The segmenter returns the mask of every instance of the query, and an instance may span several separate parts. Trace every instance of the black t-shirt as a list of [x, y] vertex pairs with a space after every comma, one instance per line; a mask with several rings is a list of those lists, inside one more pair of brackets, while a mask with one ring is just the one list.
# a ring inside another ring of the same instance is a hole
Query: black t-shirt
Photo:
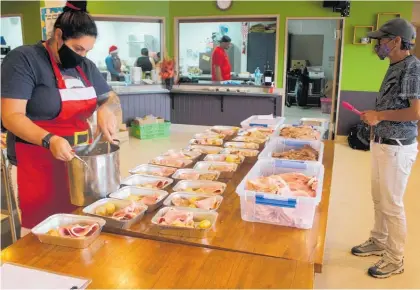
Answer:
[[[1, 98], [23, 99], [28, 100], [26, 111], [28, 117], [32, 120], [47, 120], [55, 118], [59, 113], [61, 109], [61, 98], [57, 86], [50, 59], [46, 49], [40, 41], [38, 44], [18, 47], [7, 54], [2, 63], [1, 68]], [[85, 58], [80, 66], [95, 89], [99, 101], [107, 97], [105, 94], [111, 90], [103, 77], [93, 62]], [[61, 69], [62, 76], [66, 79], [78, 79], [83, 81], [80, 75], [75, 68], [71, 69]]]
[[142, 72], [151, 71], [153, 68], [153, 66], [151, 62], [149, 57], [146, 56], [142, 56], [137, 59], [136, 64], [137, 67], [141, 67], [142, 68]]
[[[61, 110], [61, 99], [49, 56], [45, 47], [40, 42], [37, 44], [18, 47], [7, 54], [2, 63], [1, 68], [1, 98], [7, 98], [28, 100], [26, 110], [26, 116], [32, 120], [48, 120], [56, 118]], [[103, 101], [108, 97], [107, 94], [111, 90], [107, 83], [93, 62], [85, 58], [80, 66], [84, 72], [94, 88], [98, 97], [98, 101]], [[76, 69], [60, 69], [68, 89], [74, 86], [86, 86]], [[16, 165], [15, 148], [15, 136], [9, 132], [7, 139], [7, 150], [8, 156], [11, 162]]]

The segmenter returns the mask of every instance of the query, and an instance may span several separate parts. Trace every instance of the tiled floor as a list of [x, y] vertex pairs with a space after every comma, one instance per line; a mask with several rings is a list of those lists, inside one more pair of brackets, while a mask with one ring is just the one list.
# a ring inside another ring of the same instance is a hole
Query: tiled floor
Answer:
[[368, 237], [370, 229], [373, 224], [373, 206], [370, 195], [370, 153], [352, 150], [346, 145], [337, 144], [335, 148], [335, 155], [332, 184], [332, 193], [329, 211], [325, 264], [323, 274], [316, 275], [315, 288], [420, 288], [420, 229], [419, 225], [420, 217], [420, 157], [416, 162], [413, 169], [406, 193], [405, 201], [408, 224], [408, 237], [405, 254], [405, 273], [384, 280], [380, 280], [369, 277], [365, 271], [379, 259], [375, 257], [362, 258], [353, 256], [349, 253], [351, 247], [362, 242]]
[[308, 107], [303, 108], [303, 107], [292, 106], [289, 108], [290, 107], [285, 107], [285, 111], [286, 123], [289, 124], [295, 124], [299, 123], [299, 120], [304, 117], [309, 118], [324, 118], [329, 120], [330, 119], [330, 115], [328, 114], [324, 114], [321, 112], [321, 108], [317, 107]]

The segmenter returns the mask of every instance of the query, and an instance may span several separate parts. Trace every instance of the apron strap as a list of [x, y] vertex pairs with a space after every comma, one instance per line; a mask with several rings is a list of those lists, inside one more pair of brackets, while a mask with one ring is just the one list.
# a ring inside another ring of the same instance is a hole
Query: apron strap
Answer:
[[92, 85], [88, 79], [86, 75], [83, 70], [82, 70], [80, 66], [77, 66], [76, 68], [79, 73], [84, 81], [86, 83], [87, 87], [91, 87]]
[[48, 44], [48, 40], [45, 46], [49, 55], [55, 77], [57, 81], [58, 89], [66, 89], [66, 85], [62, 75], [58, 66], [53, 57], [52, 52]]

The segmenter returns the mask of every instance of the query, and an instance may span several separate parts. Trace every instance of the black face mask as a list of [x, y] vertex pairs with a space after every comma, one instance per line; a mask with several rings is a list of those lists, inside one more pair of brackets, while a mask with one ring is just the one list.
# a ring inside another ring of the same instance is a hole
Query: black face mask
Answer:
[[69, 68], [74, 68], [80, 64], [83, 60], [85, 58], [81, 56], [68, 47], [67, 45], [63, 43], [63, 44], [59, 50], [58, 49], [58, 53], [61, 63], [62, 67], [66, 69]]

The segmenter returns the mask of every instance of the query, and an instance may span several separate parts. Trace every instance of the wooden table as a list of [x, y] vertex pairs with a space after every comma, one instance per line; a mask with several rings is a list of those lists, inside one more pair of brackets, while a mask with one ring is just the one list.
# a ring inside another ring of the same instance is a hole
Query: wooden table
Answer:
[[305, 230], [289, 227], [283, 227], [261, 223], [244, 222], [241, 218], [240, 198], [235, 191], [237, 186], [254, 164], [243, 164], [232, 180], [229, 181], [227, 189], [223, 196], [224, 200], [218, 211], [219, 215], [215, 230], [203, 239], [183, 237], [181, 231], [176, 235], [169, 235], [161, 234], [158, 228], [151, 223], [151, 219], [157, 212], [149, 213], [138, 223], [126, 230], [114, 229], [108, 231], [119, 234], [163, 241], [169, 241], [207, 248], [238, 252], [299, 261], [314, 263], [316, 272], [320, 273], [322, 269], [328, 211], [334, 151], [334, 143], [327, 141], [325, 145], [324, 158], [323, 162], [325, 170], [322, 199], [316, 211], [313, 229]]
[[133, 238], [110, 234], [102, 234], [89, 248], [81, 250], [50, 245], [40, 243], [35, 236], [31, 234], [25, 237], [3, 251], [1, 255], [2, 262], [10, 262], [49, 271], [93, 280], [88, 288], [164, 288], [168, 289], [179, 288], [189, 289], [206, 288], [229, 288], [233, 289], [248, 288], [313, 288], [313, 265], [309, 263], [233, 252], [209, 249], [143, 239]]

